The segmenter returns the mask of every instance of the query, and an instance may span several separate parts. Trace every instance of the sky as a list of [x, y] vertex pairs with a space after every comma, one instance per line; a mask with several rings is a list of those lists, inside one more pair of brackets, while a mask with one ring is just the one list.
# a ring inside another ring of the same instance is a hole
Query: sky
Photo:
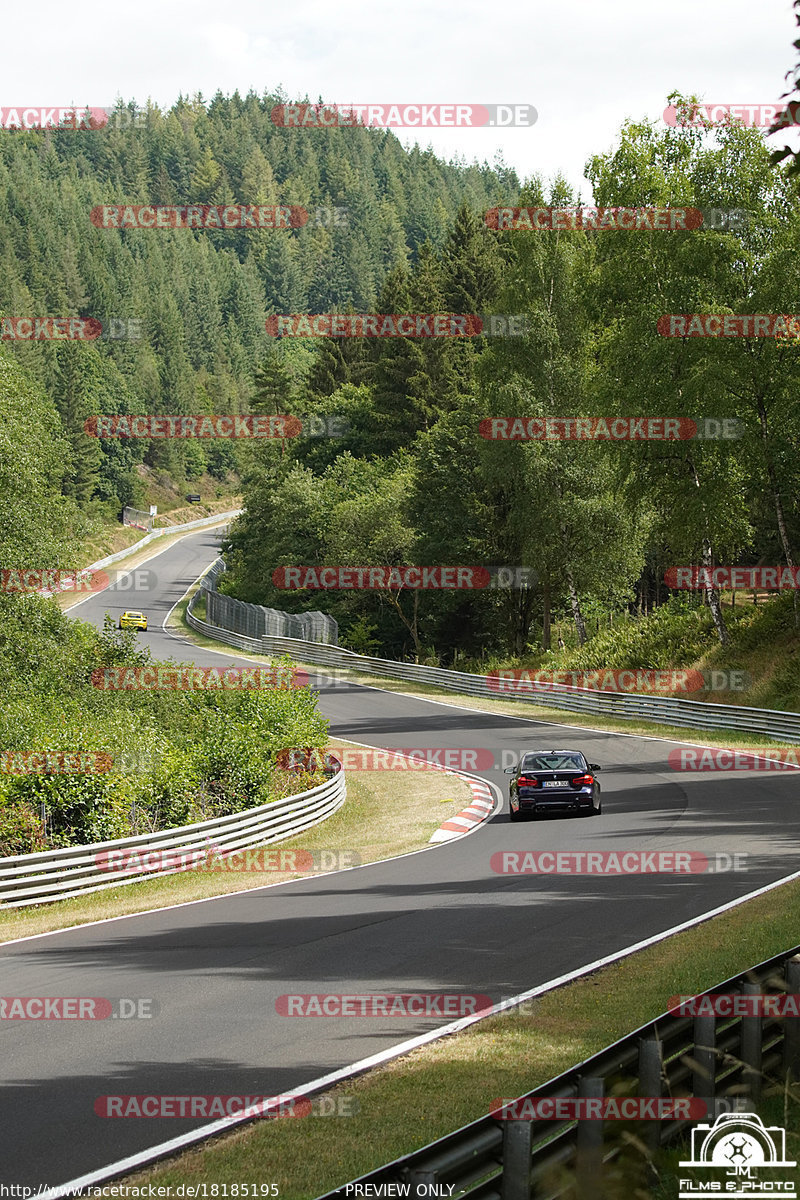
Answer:
[[[676, 90], [714, 103], [767, 104], [778, 101], [798, 55], [792, 44], [799, 33], [790, 0], [705, 0], [672, 0], [666, 5], [643, 0], [577, 0], [560, 4], [537, 0], [500, 6], [481, 0], [407, 0], [264, 2], [241, 0], [226, 4], [204, 0], [168, 0], [139, 9], [129, 2], [76, 8], [59, 0], [38, 0], [34, 10], [11, 4], [3, 14], [0, 108], [62, 106], [112, 107], [117, 97], [169, 107], [179, 95], [283, 90], [291, 99], [321, 99], [330, 104], [532, 104], [539, 117], [531, 127], [394, 130], [403, 143], [430, 146], [440, 157], [493, 162], [497, 153], [525, 179], [539, 173], [546, 182], [561, 173], [587, 203], [593, 198], [583, 170], [590, 155], [612, 151], [626, 119], [662, 121], [668, 94]], [[778, 134], [769, 145], [798, 144], [797, 136]], [[315, 136], [312, 130], [287, 130], [286, 137]]]

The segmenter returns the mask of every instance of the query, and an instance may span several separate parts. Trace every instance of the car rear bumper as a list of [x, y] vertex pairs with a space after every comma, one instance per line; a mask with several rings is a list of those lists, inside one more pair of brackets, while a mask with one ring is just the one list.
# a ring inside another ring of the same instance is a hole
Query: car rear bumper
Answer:
[[541, 795], [534, 797], [518, 797], [519, 812], [550, 811], [567, 811], [594, 807], [595, 800], [592, 794], [582, 793], [558, 794], [553, 796]]
[[520, 811], [525, 812], [557, 810], [566, 811], [574, 809], [585, 808], [589, 808], [593, 806], [592, 798], [579, 800], [569, 801], [563, 799], [557, 802], [520, 803], [519, 807]]

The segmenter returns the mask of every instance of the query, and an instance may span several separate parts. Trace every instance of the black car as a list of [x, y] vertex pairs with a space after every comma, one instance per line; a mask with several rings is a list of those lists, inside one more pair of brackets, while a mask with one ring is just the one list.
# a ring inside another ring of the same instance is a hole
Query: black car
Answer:
[[582, 752], [572, 749], [538, 750], [525, 752], [516, 766], [506, 768], [506, 773], [513, 775], [509, 787], [510, 821], [518, 821], [527, 813], [576, 811], [588, 816], [601, 814], [601, 789], [595, 775], [601, 768], [596, 764], [589, 764]]

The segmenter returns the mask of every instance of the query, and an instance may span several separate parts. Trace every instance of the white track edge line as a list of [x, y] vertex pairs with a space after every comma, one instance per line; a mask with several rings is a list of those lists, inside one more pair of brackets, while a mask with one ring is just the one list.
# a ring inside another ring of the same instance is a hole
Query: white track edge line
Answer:
[[[541, 717], [533, 717], [504, 713], [498, 713], [490, 709], [473, 708], [468, 705], [460, 705], [414, 693], [393, 691], [390, 687], [382, 687], [377, 685], [362, 683], [357, 679], [350, 679], [345, 681], [369, 690], [375, 690], [401, 697], [406, 697], [431, 704], [463, 711], [485, 715], [498, 715], [525, 723], [598, 733], [608, 736], [615, 736], [658, 741], [670, 744], [713, 750], [717, 750], [721, 747], [711, 747], [702, 742], [688, 741], [681, 739], [670, 738], [662, 735], [653, 735], [630, 733], [623, 730], [599, 729], [594, 727], [548, 720]], [[168, 612], [162, 624], [163, 631], [175, 639], [209, 652], [224, 655], [225, 651], [219, 651], [206, 647], [200, 646], [184, 636], [174, 633], [167, 628], [167, 623], [174, 609], [184, 600], [187, 592], [207, 573], [208, 567]], [[322, 671], [317, 669], [306, 673], [321, 675], [327, 678], [338, 679], [336, 675], [325, 675], [324, 664], [309, 664], [313, 667], [322, 667]], [[762, 761], [772, 761], [764, 757], [749, 751], [743, 751]], [[239, 651], [239, 656], [258, 663], [260, 659], [249, 659], [247, 653]], [[344, 667], [343, 669], [359, 673], [357, 669]], [[554, 712], [569, 712], [569, 710], [560, 710], [554, 706]], [[698, 733], [709, 732], [716, 732], [713, 730], [698, 730]], [[261, 655], [261, 658], [269, 658], [271, 655]], [[461, 695], [469, 697], [467, 693], [454, 693]], [[619, 719], [609, 715], [610, 720]], [[800, 769], [792, 765], [789, 769]], [[726, 730], [718, 730], [723, 735]], [[657, 724], [657, 721], [647, 722]], [[389, 676], [387, 682], [392, 681]]]
[[[390, 857], [335, 870], [310, 874], [242, 890], [215, 895], [120, 915], [66, 926], [62, 928], [0, 942], [0, 960], [4, 947], [42, 938], [61, 935], [113, 922], [175, 910], [198, 904], [240, 896], [307, 880], [341, 874], [395, 861], [440, 848], [438, 844], [428, 843], [418, 849]], [[500, 813], [503, 802], [499, 786], [490, 785], [497, 793], [497, 808], [491, 811]], [[456, 836], [461, 837], [469, 836], [482, 826], [481, 822], [473, 827]], [[361, 743], [349, 742], [367, 749], [384, 749]], [[466, 773], [458, 774], [469, 782], [474, 778]], [[339, 741], [350, 741], [340, 737]], [[451, 775], [456, 773], [448, 771]]]
[[[379, 1054], [322, 1077], [288, 1094], [302, 1096], [313, 1090], [338, 1082], [407, 1053], [411, 1050], [464, 1028], [571, 981], [611, 963], [618, 961], [680, 932], [686, 930], [800, 877], [800, 872], [796, 872], [726, 904], [698, 916], [670, 929], [558, 978], [507, 1000], [478, 1016], [468, 1017], [391, 1048]], [[69, 1191], [118, 1174], [127, 1169], [169, 1154], [174, 1149], [179, 1149], [241, 1123], [242, 1119], [230, 1118], [162, 1144], [149, 1150], [119, 1161], [42, 1194], [42, 1200], [55, 1200]], [[522, 716], [511, 718], [526, 723], [541, 725], [552, 725], [568, 729], [580, 729], [605, 735], [654, 740], [677, 745], [698, 746], [698, 743], [656, 735], [635, 734], [622, 731], [603, 729]], [[20, 939], [2, 944], [7, 945], [91, 926], [165, 910], [158, 909], [112, 918]], [[487, 714], [493, 710], [478, 709], [407, 693], [394, 693], [400, 695], [406, 695], [425, 702], [464, 711]], [[173, 908], [181, 908], [190, 905], [224, 897], [208, 897], [178, 905], [166, 906], [166, 910]], [[437, 848], [437, 844], [433, 843], [422, 849], [394, 857], [398, 859]], [[167, 623], [172, 612], [185, 597], [181, 598], [169, 611], [162, 624], [165, 633], [169, 633]], [[356, 684], [370, 690], [391, 691], [374, 685], [360, 684], [355, 680]], [[503, 807], [499, 788], [492, 784], [491, 788], [499, 795], [498, 811]], [[344, 869], [350, 871], [377, 864], [372, 863]], [[292, 881], [284, 881], [264, 887], [276, 887]], [[230, 897], [244, 893], [238, 892], [224, 894]], [[188, 639], [179, 637], [175, 638], [193, 645]], [[212, 653], [224, 654], [224, 651], [211, 650]], [[707, 747], [700, 743], [701, 748], [718, 749], [717, 747]], [[481, 826], [482, 822], [475, 825], [473, 832]], [[393, 859], [384, 859], [377, 862], [395, 861]], [[245, 891], [258, 891], [264, 889], [245, 889]], [[336, 874], [344, 872], [327, 872], [326, 874]], [[466, 833], [453, 838], [470, 835]]]
[[[245, 889], [241, 891], [224, 893], [218, 896], [204, 897], [189, 901], [98, 920], [69, 926], [59, 929], [0, 942], [0, 947], [45, 937], [56, 936], [60, 934], [135, 917], [145, 916], [152, 913], [163, 912], [209, 901], [242, 895], [248, 892], [256, 892], [267, 888], [284, 886], [297, 880], [287, 880], [276, 883], [263, 885], [261, 888]], [[551, 725], [562, 728], [580, 730], [597, 733], [612, 737], [626, 737], [644, 740], [652, 740], [671, 744], [698, 747], [713, 750], [719, 747], [709, 747], [701, 743], [693, 742], [656, 735], [634, 734], [623, 731], [598, 729], [580, 725], [568, 725], [558, 722], [523, 716], [517, 717], [510, 714], [498, 714], [524, 723], [538, 725]], [[381, 862], [387, 862], [422, 853], [448, 845], [458, 837], [467, 836], [475, 832], [481, 827], [482, 823], [460, 835], [455, 834], [445, 842], [429, 843], [420, 849], [390, 858], [343, 869], [337, 872], [326, 872], [311, 876], [300, 876], [301, 879], [321, 877], [376, 865]], [[460, 705], [409, 693], [392, 693], [391, 688], [361, 683], [353, 679], [354, 684], [367, 690], [375, 690], [400, 696], [405, 696], [438, 706], [485, 715], [491, 715], [493, 710], [478, 709], [465, 705]], [[215, 558], [180, 598], [175, 603], [166, 615], [162, 624], [163, 631], [170, 637], [183, 643], [224, 657], [229, 652], [199, 646], [187, 638], [168, 630], [168, 621], [173, 612], [184, 599], [193, 586], [206, 575], [215, 560]], [[503, 800], [499, 786], [461, 771], [459, 777], [473, 779], [478, 786], [490, 788], [498, 800], [497, 808], [493, 810], [498, 813], [502, 810]], [[371, 747], [366, 744], [352, 741], [348, 739], [339, 739], [369, 749], [385, 749], [380, 747]], [[240, 651], [235, 655], [249, 661], [259, 662], [259, 659], [250, 658], [247, 654]], [[166, 546], [151, 557], [156, 557], [172, 547]], [[184, 536], [190, 536], [197, 531], [187, 532]], [[790, 876], [778, 882], [783, 882], [794, 877]], [[456, 774], [447, 770], [447, 774]], [[180, 538], [173, 545], [184, 539]], [[321, 673], [315, 670], [314, 674]]]
[[[167, 544], [155, 550], [138, 564], [138, 567], [128, 568], [128, 571], [135, 570], [177, 546], [180, 541], [195, 534], [213, 531], [219, 527], [219, 525], [209, 525], [204, 529], [200, 528], [193, 530], [185, 531], [177, 536], [174, 541]], [[82, 598], [66, 606], [61, 611], [65, 613], [70, 612], [87, 601], [102, 595], [111, 589], [113, 585], [111, 582], [105, 587]], [[130, 556], [133, 557], [137, 552], [136, 543], [130, 549]], [[202, 579], [210, 568], [209, 566], [198, 579]], [[220, 520], [219, 524], [224, 524], [230, 522]], [[163, 540], [168, 541], [169, 535], [168, 533]], [[117, 564], [108, 564], [114, 568]], [[191, 586], [195, 586], [196, 581]], [[180, 603], [184, 597], [181, 597]], [[125, 560], [117, 560], [122, 562]]]
[[[799, 871], [660, 933], [508, 999], [478, 1014], [463, 1018], [388, 1048], [374, 1055], [311, 1081], [297, 1088], [284, 1091], [283, 1096], [302, 1097], [313, 1091], [336, 1084], [403, 1055], [431, 1042], [459, 1032], [472, 1025], [514, 1007], [527, 1000], [544, 994], [697, 925], [800, 877]], [[232, 1117], [226, 1118], [113, 1163], [42, 1193], [39, 1200], [57, 1200], [73, 1190], [129, 1172], [131, 1168], [141, 1166], [245, 1122], [262, 1118]]]

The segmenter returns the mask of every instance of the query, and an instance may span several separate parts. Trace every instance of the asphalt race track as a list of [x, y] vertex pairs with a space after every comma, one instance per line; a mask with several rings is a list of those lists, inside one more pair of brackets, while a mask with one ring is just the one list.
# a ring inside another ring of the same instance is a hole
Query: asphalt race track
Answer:
[[[320, 705], [335, 735], [382, 747], [490, 748], [499, 764], [503, 750], [575, 744], [603, 768], [603, 816], [591, 819], [564, 817], [509, 824], [506, 781], [499, 766], [478, 774], [502, 788], [503, 807], [468, 837], [397, 860], [1, 946], [2, 996], [154, 997], [160, 1011], [151, 1020], [3, 1021], [0, 1183], [53, 1187], [207, 1123], [182, 1119], [105, 1119], [94, 1114], [95, 1100], [106, 1094], [279, 1094], [445, 1022], [446, 1018], [289, 1018], [276, 1015], [275, 998], [288, 992], [462, 992], [488, 994], [496, 1002], [629, 946], [797, 870], [796, 777], [787, 774], [678, 775], [666, 763], [672, 743], [495, 716], [342, 682], [321, 689]], [[198, 649], [160, 628], [166, 614], [217, 553], [218, 534], [204, 530], [183, 539], [148, 562], [148, 593], [111, 588], [72, 609], [73, 616], [101, 625], [104, 613], [142, 607], [151, 628], [139, 636], [158, 658], [176, 657], [211, 666], [241, 662], [234, 653]], [[525, 849], [747, 852], [746, 871], [715, 874], [603, 876], [511, 876], [490, 870], [494, 851]]]

